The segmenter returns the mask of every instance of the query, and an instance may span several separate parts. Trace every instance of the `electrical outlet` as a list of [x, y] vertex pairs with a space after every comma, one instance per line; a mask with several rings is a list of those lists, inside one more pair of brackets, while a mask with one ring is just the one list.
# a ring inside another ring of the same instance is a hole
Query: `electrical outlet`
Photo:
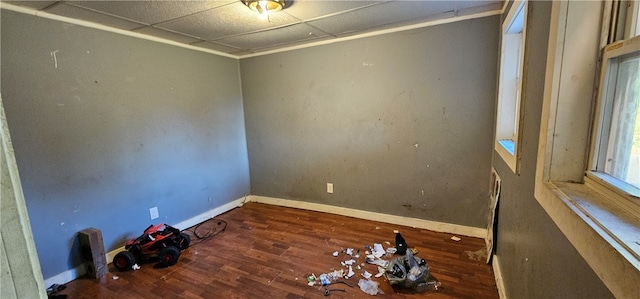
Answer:
[[151, 220], [153, 220], [159, 218], [158, 206], [157, 208], [157, 206], [155, 207], [150, 208], [149, 213], [150, 211], [150, 216]]
[[327, 183], [327, 193], [333, 193], [333, 183]]

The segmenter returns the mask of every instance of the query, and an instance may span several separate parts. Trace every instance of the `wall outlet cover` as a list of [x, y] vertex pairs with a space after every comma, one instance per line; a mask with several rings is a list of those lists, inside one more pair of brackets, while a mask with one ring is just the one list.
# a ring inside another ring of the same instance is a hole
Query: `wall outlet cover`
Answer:
[[155, 207], [150, 208], [149, 213], [150, 211], [150, 216], [151, 220], [153, 220], [159, 218], [158, 206], [157, 208], [157, 206]]

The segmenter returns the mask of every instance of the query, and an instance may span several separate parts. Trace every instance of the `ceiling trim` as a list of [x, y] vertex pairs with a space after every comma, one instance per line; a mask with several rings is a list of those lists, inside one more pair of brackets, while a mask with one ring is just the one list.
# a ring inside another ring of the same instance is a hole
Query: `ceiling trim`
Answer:
[[35, 16], [58, 21], [95, 29], [106, 31], [110, 32], [157, 42], [194, 50], [231, 58], [238, 59], [240, 58], [237, 56], [226, 53], [194, 46], [166, 39], [156, 37], [144, 34], [117, 28], [111, 27], [104, 25], [87, 21], [70, 18], [33, 9], [0, 2], [0, 9], [4, 9], [16, 12]]
[[436, 20], [415, 24], [398, 27], [349, 36], [315, 42], [312, 42], [304, 44], [255, 53], [248, 54], [237, 56], [241, 59], [266, 55], [300, 49], [317, 46], [352, 40], [391, 33], [421, 28], [438, 25], [452, 23], [467, 20], [503, 14], [503, 8], [499, 9], [480, 13], [476, 13], [467, 15]]
[[81, 26], [110, 32], [147, 40], [207, 53], [235, 59], [242, 59], [284, 52], [346, 41], [386, 34], [438, 25], [503, 14], [506, 6], [505, 4], [499, 9], [490, 11], [443, 19], [436, 20], [415, 24], [398, 27], [338, 38], [282, 48], [266, 51], [241, 55], [234, 55], [218, 51], [203, 48], [190, 45], [131, 31], [125, 30], [87, 21], [75, 19], [29, 8], [0, 2], [0, 9], [4, 9], [16, 12]]

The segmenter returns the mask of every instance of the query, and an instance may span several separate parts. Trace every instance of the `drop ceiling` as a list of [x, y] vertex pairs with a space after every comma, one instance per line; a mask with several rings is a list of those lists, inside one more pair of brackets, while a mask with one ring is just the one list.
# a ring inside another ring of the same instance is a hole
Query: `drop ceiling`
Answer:
[[286, 0], [286, 7], [281, 11], [272, 13], [267, 20], [260, 18], [239, 0], [199, 1], [168, 1], [149, 0], [145, 1], [1, 1], [9, 4], [52, 14], [90, 22], [182, 43], [239, 57], [307, 44], [340, 39], [345, 37], [433, 21], [470, 16], [497, 11], [502, 8], [503, 1], [480, 0], [462, 1], [403, 0], [393, 1]]

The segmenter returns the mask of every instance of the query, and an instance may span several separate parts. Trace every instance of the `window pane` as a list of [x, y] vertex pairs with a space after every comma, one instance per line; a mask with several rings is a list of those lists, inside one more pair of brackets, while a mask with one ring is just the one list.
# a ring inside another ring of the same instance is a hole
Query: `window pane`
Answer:
[[616, 79], [612, 120], [609, 138], [605, 171], [608, 174], [635, 186], [640, 188], [640, 74], [640, 56], [636, 53], [634, 56], [621, 58]]
[[504, 140], [499, 140], [498, 143], [504, 147], [511, 155], [515, 155], [515, 143], [513, 140], [507, 139], [502, 139]]

